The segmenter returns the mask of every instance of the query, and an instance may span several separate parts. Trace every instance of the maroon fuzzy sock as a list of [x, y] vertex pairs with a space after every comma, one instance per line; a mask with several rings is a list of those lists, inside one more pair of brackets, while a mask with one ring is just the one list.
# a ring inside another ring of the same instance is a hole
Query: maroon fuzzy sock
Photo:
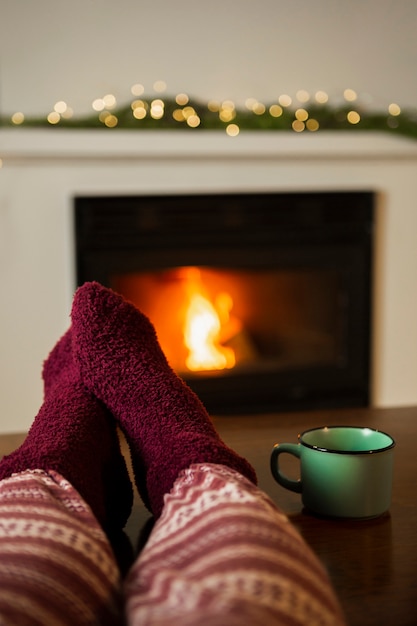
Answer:
[[67, 331], [51, 352], [43, 367], [44, 390], [45, 394], [44, 401], [22, 445], [16, 451], [0, 460], [0, 480], [18, 472], [31, 469], [55, 470], [70, 482], [89, 505], [97, 519], [112, 540], [122, 544], [121, 533], [130, 513], [133, 500], [132, 487], [125, 462], [120, 450], [116, 424], [106, 407], [90, 393], [82, 382], [73, 361], [71, 331]]
[[256, 482], [256, 475], [249, 463], [224, 444], [217, 433], [203, 405], [194, 393], [171, 369], [158, 343], [154, 328], [150, 321], [130, 303], [111, 290], [95, 282], [83, 284], [75, 294], [72, 310], [74, 360], [79, 366], [82, 379], [91, 392], [104, 402], [119, 422], [130, 446], [137, 487], [145, 503], [156, 517], [160, 515], [163, 505], [163, 495], [169, 492], [180, 471], [195, 463], [208, 462], [227, 465]]

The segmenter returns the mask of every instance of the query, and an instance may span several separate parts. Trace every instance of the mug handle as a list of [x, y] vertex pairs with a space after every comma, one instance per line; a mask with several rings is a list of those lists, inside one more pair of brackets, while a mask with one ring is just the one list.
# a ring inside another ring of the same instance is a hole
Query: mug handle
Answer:
[[275, 444], [272, 450], [270, 461], [271, 472], [276, 481], [282, 486], [287, 489], [297, 493], [302, 493], [302, 483], [301, 479], [293, 480], [287, 477], [280, 471], [279, 464], [279, 454], [286, 453], [292, 455], [300, 459], [301, 449], [299, 444], [284, 443], [280, 444]]

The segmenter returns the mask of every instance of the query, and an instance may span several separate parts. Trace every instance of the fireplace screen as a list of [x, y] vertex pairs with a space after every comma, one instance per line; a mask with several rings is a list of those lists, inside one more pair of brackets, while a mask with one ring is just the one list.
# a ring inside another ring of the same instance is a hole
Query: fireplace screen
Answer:
[[111, 287], [136, 304], [154, 323], [162, 347], [171, 365], [199, 395], [210, 411], [222, 413], [368, 404], [369, 388], [370, 312], [372, 241], [372, 193], [313, 194], [260, 194], [83, 198], [76, 198], [77, 277], [79, 285], [86, 280], [97, 280]]

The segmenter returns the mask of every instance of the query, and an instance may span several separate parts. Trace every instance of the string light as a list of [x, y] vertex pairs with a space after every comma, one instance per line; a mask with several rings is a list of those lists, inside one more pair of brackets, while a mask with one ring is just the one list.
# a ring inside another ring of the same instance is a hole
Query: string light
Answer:
[[154, 83], [153, 87], [156, 92], [161, 93], [165, 91], [167, 87], [166, 83], [162, 80], [159, 80]]
[[278, 100], [279, 104], [283, 107], [287, 107], [291, 106], [292, 102], [292, 98], [288, 95], [287, 94], [283, 94], [279, 96]]
[[116, 107], [117, 103], [115, 96], [112, 94], [108, 94], [103, 97], [103, 99], [104, 105], [106, 109], [112, 109]]
[[226, 128], [226, 132], [228, 136], [234, 137], [238, 135], [240, 131], [239, 126], [235, 124], [228, 124]]
[[256, 105], [257, 103], [258, 102], [256, 98], [247, 98], [245, 102], [245, 107], [251, 112]]
[[222, 102], [219, 112], [219, 119], [223, 122], [227, 123], [232, 121], [236, 116], [236, 112], [235, 105], [231, 100], [227, 100]]
[[104, 123], [108, 128], [113, 128], [117, 126], [118, 124], [118, 118], [114, 115], [109, 113], [105, 118]]
[[361, 119], [360, 115], [357, 111], [351, 110], [353, 111], [349, 111], [347, 115], [347, 119], [349, 123], [355, 125], [359, 123]]
[[99, 99], [95, 99], [92, 103], [92, 108], [96, 111], [98, 112], [104, 110], [105, 108], [105, 103], [103, 99], [101, 98], [97, 98]]
[[134, 118], [138, 120], [141, 120], [145, 118], [147, 114], [147, 104], [145, 101], [141, 100], [134, 100], [131, 104], [132, 113]]
[[164, 101], [160, 99], [156, 99], [151, 102], [150, 114], [153, 119], [161, 119], [164, 115], [164, 110], [165, 108]]
[[315, 96], [315, 100], [320, 104], [324, 104], [328, 102], [329, 98], [328, 94], [325, 92], [320, 90], [316, 92]]
[[[174, 97], [157, 97], [148, 99], [144, 96], [145, 88], [141, 83], [135, 83], [130, 90], [133, 96], [131, 103], [120, 107], [114, 94], [110, 93], [93, 100], [91, 106], [97, 117], [90, 116], [77, 120], [71, 107], [62, 99], [54, 103], [53, 110], [42, 119], [29, 119], [22, 111], [17, 111], [8, 118], [0, 118], [0, 126], [39, 126], [46, 125], [85, 128], [101, 125], [108, 128], [122, 127], [127, 128], [191, 128], [223, 129], [228, 136], [236, 136], [245, 129], [280, 130], [291, 130], [295, 132], [344, 129], [354, 126], [367, 130], [377, 130], [396, 131], [417, 139], [417, 111], [405, 113], [397, 102], [391, 102], [383, 113], [370, 111], [370, 97], [367, 93], [360, 96], [354, 89], [346, 88], [333, 104], [327, 92], [319, 90], [311, 94], [303, 89], [298, 90], [293, 97], [286, 93], [279, 94], [277, 101], [267, 105], [254, 97], [246, 98], [242, 110], [231, 100], [210, 100], [206, 103], [193, 103], [188, 94], [181, 92]], [[154, 91], [161, 93], [166, 90], [166, 82], [157, 80], [153, 85]]]
[[132, 95], [137, 96], [139, 96], [143, 94], [145, 90], [143, 85], [138, 83], [132, 85], [131, 90]]
[[261, 102], [257, 102], [253, 109], [253, 112], [254, 114], [259, 116], [264, 114], [266, 110], [266, 106], [262, 103]]
[[345, 89], [343, 94], [346, 101], [351, 102], [356, 101], [357, 99], [357, 93], [352, 89]]
[[305, 125], [303, 121], [298, 120], [294, 120], [292, 123], [292, 127], [294, 131], [299, 133], [300, 132], [304, 131], [305, 127]]
[[54, 111], [50, 113], [49, 113], [47, 117], [47, 121], [51, 124], [54, 125], [59, 123], [61, 118], [60, 114], [58, 112]]
[[189, 98], [187, 94], [181, 93], [179, 95], [178, 93], [175, 99], [176, 103], [181, 106], [185, 106], [189, 102]]
[[306, 109], [301, 108], [296, 110], [295, 115], [296, 119], [303, 122], [307, 120], [309, 115]]
[[389, 114], [393, 116], [399, 116], [401, 113], [401, 109], [399, 105], [395, 103], [391, 103], [388, 108]]
[[283, 113], [283, 109], [280, 105], [274, 104], [269, 107], [269, 112], [271, 116], [276, 118], [281, 117]]
[[23, 113], [21, 112], [16, 112], [11, 116], [11, 120], [14, 125], [20, 125], [24, 123], [25, 117]]
[[311, 118], [306, 121], [306, 127], [309, 131], [314, 132], [315, 132], [320, 129], [318, 128], [320, 127], [319, 123], [316, 119], [312, 118]]
[[200, 118], [195, 114], [191, 114], [193, 115], [189, 115], [186, 119], [187, 125], [191, 127], [191, 128], [195, 128], [199, 126], [201, 122]]
[[296, 97], [299, 102], [304, 103], [308, 102], [310, 99], [310, 93], [305, 90], [300, 90], [296, 92]]

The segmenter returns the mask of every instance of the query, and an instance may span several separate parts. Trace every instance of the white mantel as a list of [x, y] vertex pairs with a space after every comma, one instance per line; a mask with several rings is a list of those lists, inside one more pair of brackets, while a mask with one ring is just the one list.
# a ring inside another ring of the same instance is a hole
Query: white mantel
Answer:
[[397, 406], [417, 403], [417, 142], [385, 134], [358, 132], [278, 133], [246, 132], [233, 139], [217, 131], [152, 131], [33, 129], [0, 129], [0, 282], [2, 289], [0, 340], [0, 395], [2, 402], [0, 433], [27, 430], [43, 398], [39, 367], [56, 340], [68, 328], [70, 306], [74, 288], [73, 199], [75, 195], [245, 191], [368, 190], [377, 193], [373, 340], [373, 378], [372, 401], [375, 406]]

